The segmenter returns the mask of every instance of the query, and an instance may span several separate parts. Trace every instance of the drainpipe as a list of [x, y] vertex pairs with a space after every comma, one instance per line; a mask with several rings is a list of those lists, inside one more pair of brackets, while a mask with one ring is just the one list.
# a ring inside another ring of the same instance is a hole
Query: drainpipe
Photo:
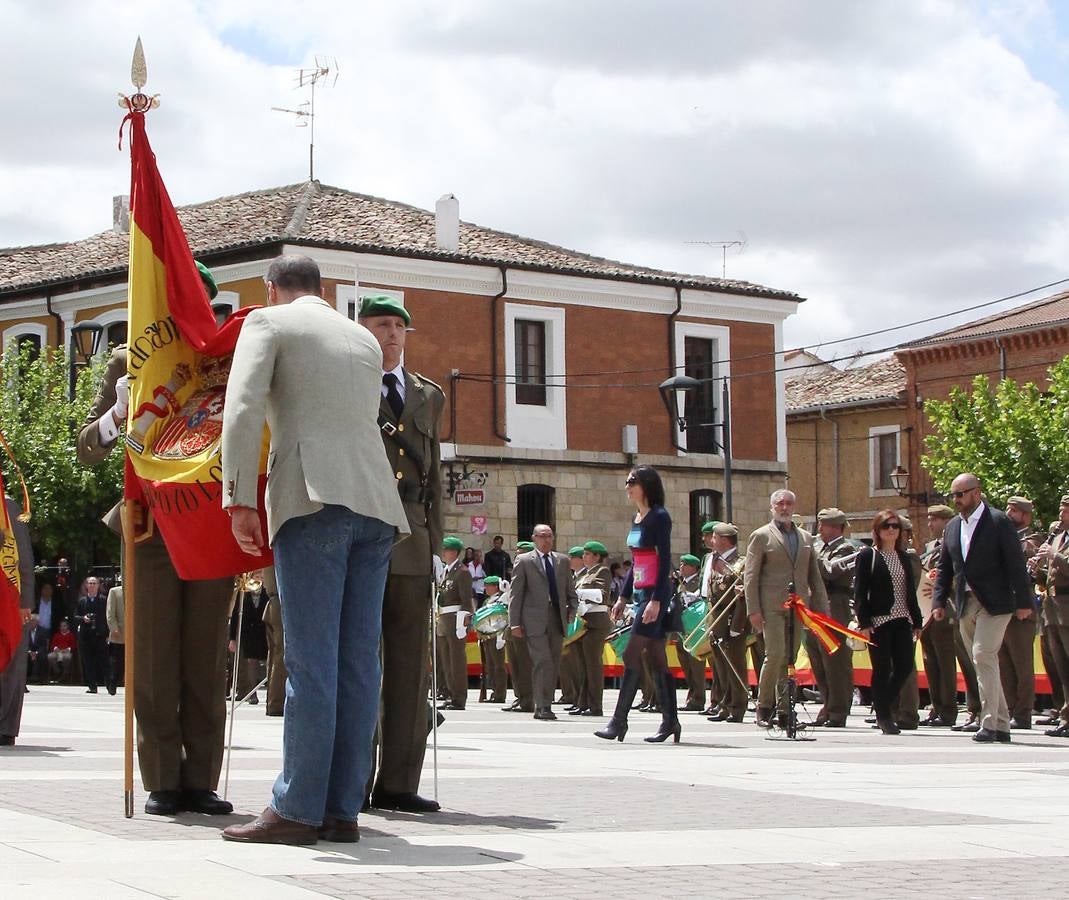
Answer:
[[[668, 356], [671, 370], [669, 378], [678, 374], [676, 367], [677, 363], [675, 352], [674, 333], [674, 324], [681, 311], [682, 306], [681, 287], [676, 285], [675, 289], [676, 299], [676, 306], [668, 319]], [[670, 440], [670, 447], [676, 447], [676, 423], [673, 416], [669, 416]]]
[[55, 319], [56, 325], [56, 344], [57, 348], [62, 349], [64, 345], [64, 325], [63, 320], [60, 314], [53, 310], [52, 305], [52, 294], [50, 290], [45, 294], [46, 305], [46, 309], [49, 315]]
[[1000, 338], [996, 337], [994, 342], [999, 352], [1000, 380], [1005, 380], [1007, 371], [1007, 360], [1005, 347]]
[[837, 421], [832, 419], [827, 418], [825, 408], [822, 404], [820, 408], [820, 418], [832, 426], [832, 466], [833, 476], [832, 480], [833, 490], [832, 504], [839, 508], [839, 429]]
[[497, 337], [496, 323], [497, 323], [499, 303], [508, 290], [507, 275], [507, 267], [499, 266], [502, 286], [500, 292], [492, 298], [491, 309], [491, 345], [490, 349], [492, 372], [492, 421], [494, 435], [505, 442], [510, 444], [511, 440], [501, 429], [498, 402], [498, 370]]

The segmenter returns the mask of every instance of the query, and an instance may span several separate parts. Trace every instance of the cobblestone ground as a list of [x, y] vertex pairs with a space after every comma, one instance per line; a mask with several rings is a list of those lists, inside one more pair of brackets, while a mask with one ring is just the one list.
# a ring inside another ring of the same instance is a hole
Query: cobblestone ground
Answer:
[[[300, 848], [234, 845], [218, 840], [221, 827], [253, 816], [265, 805], [279, 764], [281, 719], [264, 717], [262, 705], [238, 710], [228, 789], [237, 813], [224, 819], [184, 814], [170, 820], [143, 814], [144, 793], [138, 784], [138, 814], [127, 820], [122, 813], [122, 696], [87, 696], [77, 687], [31, 687], [18, 744], [0, 749], [0, 897], [215, 897], [465, 897], [492, 892], [504, 897], [579, 897], [601, 892], [620, 897], [878, 897], [1004, 898], [1069, 896], [1062, 867], [1069, 858], [1069, 741], [1044, 737], [1041, 729], [1015, 733], [1012, 745], [979, 746], [964, 735], [923, 729], [885, 738], [854, 716], [847, 730], [815, 730], [816, 741], [773, 741], [752, 725], [712, 724], [696, 713], [683, 714], [683, 742], [648, 746], [640, 738], [655, 730], [658, 717], [635, 712], [624, 744], [598, 741], [590, 733], [601, 722], [563, 715], [549, 723], [473, 702], [438, 731], [438, 794], [445, 810], [433, 817], [379, 812], [361, 816], [361, 843]], [[430, 752], [422, 791], [434, 793]]]

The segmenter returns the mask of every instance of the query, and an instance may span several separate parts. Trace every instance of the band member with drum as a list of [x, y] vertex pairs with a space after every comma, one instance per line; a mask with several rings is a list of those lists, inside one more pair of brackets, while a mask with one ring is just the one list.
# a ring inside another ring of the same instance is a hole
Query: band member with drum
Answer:
[[[534, 713], [533, 667], [525, 638], [516, 636], [510, 628], [506, 633], [507, 666], [512, 681], [514, 697], [513, 703], [504, 707], [502, 711]], [[535, 549], [532, 541], [519, 541], [516, 546], [516, 555], [528, 553]], [[509, 589], [505, 592], [511, 610], [511, 583]]]
[[[584, 682], [585, 674], [582, 660], [573, 645], [574, 641], [566, 634], [562, 650], [560, 674], [561, 700], [569, 714], [578, 714], [583, 708], [581, 699], [585, 687]], [[583, 560], [583, 546], [572, 546], [568, 553], [568, 561], [574, 584], [586, 569]], [[577, 624], [581, 630], [585, 630], [585, 622], [578, 616], [573, 625], [573, 629]]]
[[[507, 672], [506, 667], [504, 633], [497, 635], [480, 636], [482, 655], [486, 668], [485, 677], [491, 692], [490, 703], [504, 703], [507, 691]], [[484, 580], [485, 598], [480, 609], [498, 605], [502, 602], [500, 586], [501, 578], [496, 575], [489, 575]]]
[[467, 628], [474, 610], [471, 574], [460, 558], [465, 546], [460, 538], [451, 535], [443, 538], [440, 555], [445, 567], [438, 582], [436, 635], [439, 654], [446, 683], [445, 692], [447, 699], [439, 708], [443, 709], [462, 710], [466, 708], [468, 684], [466, 649]]
[[[579, 601], [578, 610], [586, 625], [583, 635], [572, 645], [572, 651], [582, 662], [584, 675], [582, 681], [583, 691], [578, 701], [580, 708], [575, 714], [587, 716], [603, 716], [604, 667], [603, 661], [605, 641], [611, 629], [609, 614], [612, 576], [609, 568], [605, 564], [608, 554], [607, 548], [599, 541], [588, 541], [582, 546], [584, 569], [576, 584]], [[596, 601], [590, 594], [591, 590], [598, 592]]]
[[[859, 548], [843, 535], [848, 524], [847, 516], [837, 508], [820, 509], [817, 516], [819, 539], [814, 543], [829, 602], [830, 616], [845, 627], [854, 618], [852, 609], [854, 568]], [[845, 727], [853, 697], [853, 650], [847, 641], [842, 641], [836, 651], [829, 653], [815, 636], [807, 630], [805, 640], [815, 679], [823, 700], [823, 705], [815, 720], [815, 726]]]
[[708, 717], [710, 721], [743, 722], [749, 699], [749, 689], [744, 682], [747, 676], [746, 652], [749, 627], [743, 590], [742, 570], [745, 562], [738, 554], [738, 529], [732, 523], [716, 523], [712, 531], [712, 543], [716, 557], [708, 590], [715, 622], [710, 632], [710, 640], [713, 650], [710, 660], [716, 679], [722, 686], [722, 697], [720, 708]]
[[[706, 661], [693, 656], [684, 648], [684, 634], [676, 634], [675, 639], [677, 655], [688, 689], [687, 700], [683, 711], [700, 712], [705, 710]], [[676, 589], [676, 596], [683, 608], [698, 600], [700, 596], [701, 561], [693, 554], [684, 554], [680, 559]]]
[[661, 726], [656, 734], [644, 739], [648, 742], [664, 742], [670, 735], [678, 744], [682, 730], [677, 715], [674, 677], [668, 669], [665, 650], [669, 604], [672, 599], [670, 581], [672, 519], [665, 507], [665, 494], [660, 476], [652, 466], [641, 465], [632, 470], [624, 481], [627, 497], [636, 507], [627, 540], [634, 561], [622, 594], [611, 612], [614, 619], [620, 618], [628, 601], [634, 600], [634, 616], [630, 639], [624, 654], [625, 669], [615, 712], [606, 727], [594, 734], [602, 739], [623, 741], [628, 728], [627, 716], [639, 686], [642, 651], [647, 651], [662, 712]]

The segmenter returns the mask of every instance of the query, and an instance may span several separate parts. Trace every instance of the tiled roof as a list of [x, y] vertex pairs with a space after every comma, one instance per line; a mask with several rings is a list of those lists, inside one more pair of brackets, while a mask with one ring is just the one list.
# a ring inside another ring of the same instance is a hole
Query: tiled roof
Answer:
[[[518, 268], [694, 288], [797, 301], [802, 299], [793, 293], [746, 282], [646, 268], [580, 253], [555, 245], [462, 222], [458, 252], [441, 251], [436, 245], [434, 212], [325, 185], [312, 181], [216, 199], [177, 210], [195, 256], [205, 257], [247, 247], [280, 242], [447, 260], [464, 263], [503, 264]], [[128, 234], [108, 232], [70, 243], [0, 249], [0, 294], [22, 291], [62, 281], [100, 277], [124, 272], [128, 260]]]
[[905, 369], [895, 357], [891, 356], [868, 365], [842, 371], [832, 375], [822, 371], [790, 377], [785, 380], [786, 409], [788, 414], [819, 407], [850, 403], [877, 402], [889, 402], [897, 400], [906, 385]]
[[952, 328], [912, 342], [904, 346], [905, 350], [949, 343], [958, 343], [992, 337], [1007, 333], [1065, 324], [1069, 321], [1069, 292], [1062, 292], [1007, 311], [1000, 312], [984, 318]]

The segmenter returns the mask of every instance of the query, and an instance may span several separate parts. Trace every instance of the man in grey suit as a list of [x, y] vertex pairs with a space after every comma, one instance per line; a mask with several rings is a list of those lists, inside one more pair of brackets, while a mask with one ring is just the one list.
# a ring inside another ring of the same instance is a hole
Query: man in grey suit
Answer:
[[795, 613], [783, 608], [791, 583], [795, 591], [811, 608], [827, 613], [828, 599], [812, 535], [795, 525], [792, 518], [796, 497], [790, 490], [776, 490], [770, 497], [772, 522], [755, 530], [750, 538], [747, 550], [744, 581], [747, 610], [753, 629], [764, 634], [765, 656], [761, 671], [758, 693], [757, 724], [762, 727], [771, 727], [773, 710], [778, 706], [780, 725], [786, 728], [787, 720], [785, 683], [788, 663], [796, 658], [802, 638], [803, 625], [795, 621], [792, 645], [787, 646], [788, 616]]
[[257, 485], [264, 423], [269, 424], [271, 440], [266, 497], [268, 540], [273, 548], [285, 638], [288, 676], [283, 735], [283, 768], [274, 785], [272, 803], [254, 821], [224, 829], [224, 839], [260, 843], [314, 844], [318, 838], [355, 843], [359, 838], [357, 821], [370, 771], [380, 683], [379, 648], [383, 594], [394, 535], [410, 531], [376, 422], [382, 379], [382, 352], [372, 333], [338, 313], [322, 299], [318, 266], [306, 256], [282, 256], [272, 262], [267, 274], [268, 308], [256, 310], [245, 319], [235, 351], [226, 393], [222, 443], [224, 507], [230, 511], [233, 534], [243, 551], [258, 555], [265, 543], [258, 510]]
[[511, 631], [514, 637], [526, 639], [532, 662], [535, 700], [534, 719], [556, 720], [551, 705], [559, 674], [563, 637], [577, 612], [577, 595], [567, 556], [553, 551], [554, 533], [550, 525], [538, 524], [533, 531], [534, 550], [517, 557], [510, 586], [511, 598], [509, 613]]

